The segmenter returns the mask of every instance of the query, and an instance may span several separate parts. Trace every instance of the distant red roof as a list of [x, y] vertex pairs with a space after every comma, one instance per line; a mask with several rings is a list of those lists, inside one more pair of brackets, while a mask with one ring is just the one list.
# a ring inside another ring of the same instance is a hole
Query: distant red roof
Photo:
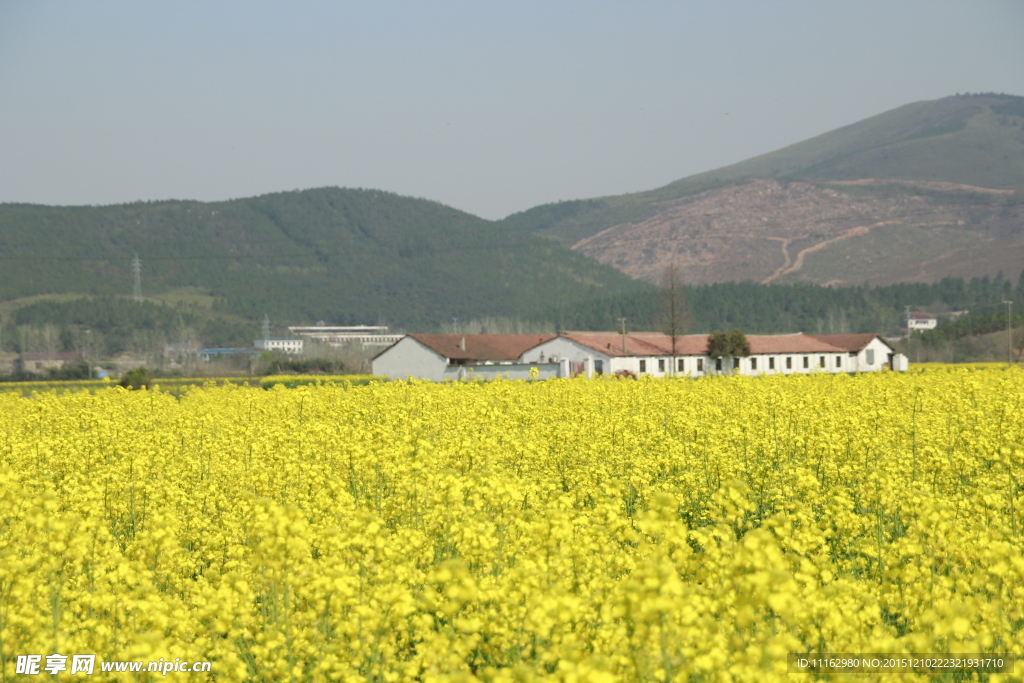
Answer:
[[[652, 356], [671, 355], [671, 336], [655, 332], [643, 332], [627, 333], [623, 351], [623, 338], [621, 334], [610, 332], [565, 332], [561, 336], [609, 356]], [[752, 354], [817, 353], [835, 353], [845, 350], [825, 339], [799, 333], [782, 335], [746, 335]], [[676, 338], [676, 355], [698, 356], [706, 354], [709, 335], [685, 335]], [[876, 335], [869, 335], [869, 341]]]
[[844, 351], [851, 352], [858, 352], [864, 348], [879, 335], [872, 333], [864, 333], [860, 334], [816, 335], [808, 335], [835, 346]]
[[802, 333], [781, 335], [746, 335], [752, 354], [817, 353], [834, 353], [842, 351], [842, 349], [824, 340]]
[[[671, 337], [665, 334], [656, 332], [632, 332], [625, 335], [625, 350], [623, 350], [623, 335], [613, 332], [564, 332], [561, 336], [583, 346], [600, 352], [608, 356], [656, 356], [673, 354]], [[707, 348], [707, 335], [684, 335], [676, 337], [676, 355], [703, 355]]]
[[408, 336], [446, 358], [453, 360], [482, 361], [510, 361], [517, 360], [527, 350], [539, 344], [553, 339], [555, 335], [545, 334], [526, 334], [514, 335], [492, 334], [461, 335], [457, 334], [412, 334]]

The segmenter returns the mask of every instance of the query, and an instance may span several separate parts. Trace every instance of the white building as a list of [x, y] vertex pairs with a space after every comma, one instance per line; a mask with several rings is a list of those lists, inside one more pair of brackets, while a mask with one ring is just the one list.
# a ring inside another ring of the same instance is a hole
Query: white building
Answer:
[[317, 340], [335, 346], [339, 346], [357, 343], [364, 347], [377, 346], [389, 346], [398, 342], [405, 335], [397, 334], [389, 334], [388, 326], [329, 326], [319, 323], [313, 326], [291, 326], [287, 329], [293, 334]]
[[880, 371], [884, 368], [906, 370], [905, 357], [897, 356], [889, 345], [875, 334], [845, 335], [808, 335], [801, 333], [781, 335], [746, 335], [752, 353], [745, 357], [710, 358], [707, 354], [708, 335], [684, 335], [676, 338], [676, 349], [673, 355], [671, 337], [660, 333], [642, 332], [623, 335], [610, 332], [566, 332], [523, 353], [524, 362], [569, 361], [572, 375], [628, 372], [636, 375], [697, 377], [713, 374], [734, 374], [753, 375], [858, 372]]
[[711, 358], [707, 353], [708, 335], [677, 336], [674, 353], [670, 336], [654, 332], [636, 332], [623, 335], [612, 332], [566, 332], [558, 335], [409, 335], [373, 359], [373, 374], [395, 377], [414, 377], [435, 380], [485, 377], [527, 378], [531, 367], [539, 368], [540, 378], [602, 375], [626, 372], [634, 375], [699, 377], [714, 374], [760, 375], [859, 372], [876, 372], [884, 369], [907, 370], [906, 358], [898, 354], [881, 338], [873, 334], [841, 335], [747, 335], [751, 353], [744, 357]]
[[914, 312], [904, 317], [902, 332], [906, 335], [913, 332], [934, 329], [938, 322], [936, 317], [925, 313], [918, 312]]
[[908, 365], [906, 356], [896, 353], [892, 346], [879, 336], [871, 333], [863, 334], [811, 335], [816, 339], [826, 342], [846, 352], [846, 372], [872, 372], [887, 368], [891, 370], [902, 371], [907, 370]]
[[[566, 332], [526, 351], [521, 359], [525, 362], [569, 362], [569, 376], [611, 374], [626, 372], [638, 375], [669, 376], [672, 372], [672, 355], [671, 338], [664, 334], [651, 332], [632, 332], [624, 335], [612, 332]], [[707, 335], [685, 335], [676, 338], [676, 374], [703, 375], [706, 368]]]
[[253, 341], [255, 348], [266, 351], [279, 351], [291, 355], [300, 355], [303, 351], [304, 341], [300, 339], [280, 338], [276, 339], [268, 338]]
[[553, 335], [508, 335], [486, 334], [468, 335], [446, 334], [410, 334], [378, 354], [371, 360], [372, 374], [397, 378], [411, 377], [436, 381], [478, 378], [530, 379], [530, 369], [536, 366], [540, 379], [562, 376], [563, 368], [556, 362], [526, 363], [521, 361], [522, 354], [531, 347], [551, 339]]

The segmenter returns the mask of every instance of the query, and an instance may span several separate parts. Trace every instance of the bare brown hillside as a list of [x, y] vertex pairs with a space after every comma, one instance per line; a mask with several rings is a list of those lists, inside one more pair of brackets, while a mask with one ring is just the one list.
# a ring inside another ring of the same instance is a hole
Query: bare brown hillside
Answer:
[[822, 185], [760, 178], [749, 183], [721, 188], [659, 204], [656, 212], [642, 219], [617, 225], [577, 242], [572, 248], [637, 278], [657, 283], [668, 265], [674, 260], [681, 268], [685, 281], [692, 284], [744, 280], [767, 282], [807, 281], [822, 284], [882, 284], [903, 281], [933, 281], [946, 276], [967, 277], [1002, 272], [1015, 275], [1024, 267], [1024, 210], [1019, 193], [950, 183], [868, 179]]

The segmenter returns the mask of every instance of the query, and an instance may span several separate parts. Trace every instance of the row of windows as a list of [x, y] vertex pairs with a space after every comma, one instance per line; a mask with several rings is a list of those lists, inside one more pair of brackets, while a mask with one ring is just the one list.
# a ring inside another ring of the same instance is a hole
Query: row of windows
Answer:
[[[679, 358], [677, 362], [676, 372], [682, 373], [687, 371], [685, 359]], [[666, 369], [666, 359], [657, 359], [657, 366], [658, 372], [664, 373]], [[827, 357], [823, 355], [818, 357], [818, 363], [816, 367], [823, 369], [827, 367]], [[695, 372], [704, 372], [704, 359], [698, 358], [696, 362]], [[810, 368], [811, 356], [802, 356], [802, 366], [805, 370]], [[793, 370], [793, 356], [786, 356], [785, 361], [785, 369]], [[750, 358], [750, 368], [753, 372], [758, 370], [758, 357]], [[776, 370], [776, 357], [769, 357], [767, 370]], [[643, 373], [647, 372], [647, 362], [644, 358], [639, 363], [639, 372]], [[835, 355], [835, 368], [842, 368], [842, 355]], [[723, 359], [715, 359], [715, 369], [720, 372], [723, 368]], [[741, 358], [733, 358], [733, 369], [741, 369]], [[867, 362], [871, 363], [873, 359], [869, 358]]]
[[[679, 358], [681, 359], [677, 359], [677, 367], [676, 372], [686, 372], [686, 368], [685, 359]], [[666, 370], [666, 359], [658, 359], [658, 371], [664, 373]], [[647, 372], [647, 362], [644, 358], [639, 361], [639, 371], [642, 373]], [[696, 361], [696, 372], [703, 372], [704, 368], [704, 360], [699, 358]]]

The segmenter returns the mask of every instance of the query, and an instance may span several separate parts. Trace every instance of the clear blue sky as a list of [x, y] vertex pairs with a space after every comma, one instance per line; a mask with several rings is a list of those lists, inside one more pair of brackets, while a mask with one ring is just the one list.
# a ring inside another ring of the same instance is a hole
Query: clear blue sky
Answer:
[[168, 198], [216, 200], [329, 185], [375, 188], [432, 199], [493, 219], [546, 202], [645, 190], [784, 146], [904, 104], [965, 92], [1003, 92], [1024, 96], [1024, 2], [975, 0], [959, 2], [841, 1], [568, 2], [559, 0], [311, 2], [0, 0], [0, 203], [101, 204]]

